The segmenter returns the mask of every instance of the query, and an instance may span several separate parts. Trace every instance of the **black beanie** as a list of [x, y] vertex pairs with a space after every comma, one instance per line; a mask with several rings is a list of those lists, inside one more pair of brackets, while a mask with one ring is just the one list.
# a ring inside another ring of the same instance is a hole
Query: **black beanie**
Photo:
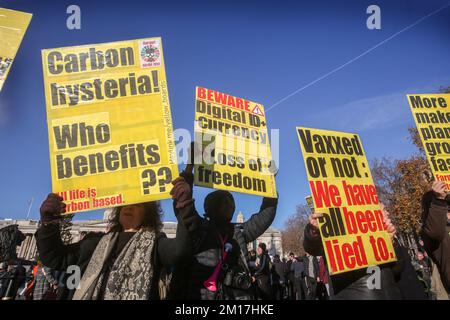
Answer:
[[225, 200], [227, 198], [229, 198], [233, 203], [234, 205], [234, 199], [231, 193], [227, 191], [222, 190], [218, 190], [213, 192], [212, 192], [207, 195], [204, 201], [204, 206], [205, 216], [211, 218], [214, 213], [217, 212], [218, 209]]

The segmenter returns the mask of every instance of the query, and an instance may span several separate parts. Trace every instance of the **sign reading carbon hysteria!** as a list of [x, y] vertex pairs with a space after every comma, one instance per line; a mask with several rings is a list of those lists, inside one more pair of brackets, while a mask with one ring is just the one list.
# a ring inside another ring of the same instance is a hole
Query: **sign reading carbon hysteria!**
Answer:
[[0, 43], [1, 41], [0, 50], [0, 91], [1, 91], [19, 47], [21, 42], [30, 22], [32, 15], [27, 13], [6, 9], [0, 7]]
[[170, 107], [161, 40], [160, 37], [119, 42], [42, 50], [43, 63], [53, 192], [57, 192], [64, 198], [68, 212], [83, 211], [168, 198], [173, 177], [177, 177], [178, 173]]
[[408, 97], [412, 113], [432, 171], [436, 180], [445, 182], [447, 191], [450, 191], [450, 100], [450, 94], [410, 94]]
[[329, 268], [331, 274], [336, 274], [363, 268], [374, 265], [379, 265], [396, 260], [392, 242], [387, 231], [375, 186], [372, 179], [369, 167], [359, 136], [355, 134], [298, 127], [297, 131], [306, 168], [314, 205], [314, 211], [324, 215], [318, 221], [323, 244]]
[[260, 104], [205, 88], [196, 87], [195, 140], [197, 145], [201, 145], [201, 154], [195, 156], [195, 185], [270, 197], [277, 197], [274, 174], [275, 166], [273, 165], [265, 116], [264, 107]]

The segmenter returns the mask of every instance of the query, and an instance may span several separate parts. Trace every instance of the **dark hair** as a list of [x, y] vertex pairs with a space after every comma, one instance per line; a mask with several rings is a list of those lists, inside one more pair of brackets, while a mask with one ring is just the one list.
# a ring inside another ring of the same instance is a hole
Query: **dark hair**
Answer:
[[[159, 201], [143, 202], [145, 213], [143, 222], [140, 227], [145, 228], [150, 231], [154, 231], [156, 234], [160, 233], [163, 226], [162, 220], [163, 212], [160, 205]], [[108, 231], [117, 232], [122, 231], [122, 227], [119, 222], [120, 213], [121, 209], [126, 206], [120, 206], [113, 208], [109, 222], [108, 227]]]
[[262, 242], [258, 244], [259, 249], [260, 247], [265, 253], [266, 249], [266, 244]]
[[289, 256], [295, 256], [293, 252], [291, 252], [290, 251]]

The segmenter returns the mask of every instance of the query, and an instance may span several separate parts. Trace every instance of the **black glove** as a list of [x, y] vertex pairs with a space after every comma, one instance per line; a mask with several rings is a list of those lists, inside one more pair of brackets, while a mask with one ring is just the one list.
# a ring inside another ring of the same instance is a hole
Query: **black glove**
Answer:
[[61, 217], [60, 214], [66, 212], [66, 205], [62, 202], [63, 198], [56, 194], [50, 193], [41, 205], [40, 210], [41, 222], [45, 223], [58, 221]]

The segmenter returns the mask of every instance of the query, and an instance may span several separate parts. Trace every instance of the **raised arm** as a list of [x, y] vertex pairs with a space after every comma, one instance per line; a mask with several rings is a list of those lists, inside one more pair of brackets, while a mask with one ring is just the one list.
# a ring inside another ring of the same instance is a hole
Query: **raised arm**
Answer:
[[56, 270], [65, 271], [69, 265], [76, 264], [79, 254], [80, 245], [77, 243], [66, 245], [61, 240], [59, 225], [60, 214], [65, 212], [65, 205], [62, 201], [63, 199], [59, 196], [55, 194], [49, 194], [40, 209], [41, 219], [41, 225], [35, 234], [37, 247], [40, 259], [46, 267]]
[[445, 194], [445, 184], [442, 182], [434, 182], [432, 187], [432, 191], [424, 195], [423, 206], [423, 224], [422, 231], [425, 235], [433, 240], [438, 241], [442, 241], [446, 235], [446, 230], [448, 206], [446, 199], [446, 197], [450, 197], [450, 195]]
[[190, 256], [192, 249], [192, 235], [196, 230], [200, 224], [200, 218], [195, 209], [194, 202], [192, 198], [192, 193], [190, 185], [189, 185], [182, 176], [173, 181], [174, 186], [171, 192], [174, 202], [174, 211], [178, 221], [176, 234], [175, 238], [171, 239], [164, 237], [159, 238], [157, 246], [159, 260], [164, 267], [171, 267]]
[[255, 240], [265, 232], [270, 226], [275, 218], [278, 200], [277, 198], [263, 198], [260, 210], [257, 214], [253, 214], [250, 219], [242, 224], [244, 238], [247, 243], [251, 242]]

